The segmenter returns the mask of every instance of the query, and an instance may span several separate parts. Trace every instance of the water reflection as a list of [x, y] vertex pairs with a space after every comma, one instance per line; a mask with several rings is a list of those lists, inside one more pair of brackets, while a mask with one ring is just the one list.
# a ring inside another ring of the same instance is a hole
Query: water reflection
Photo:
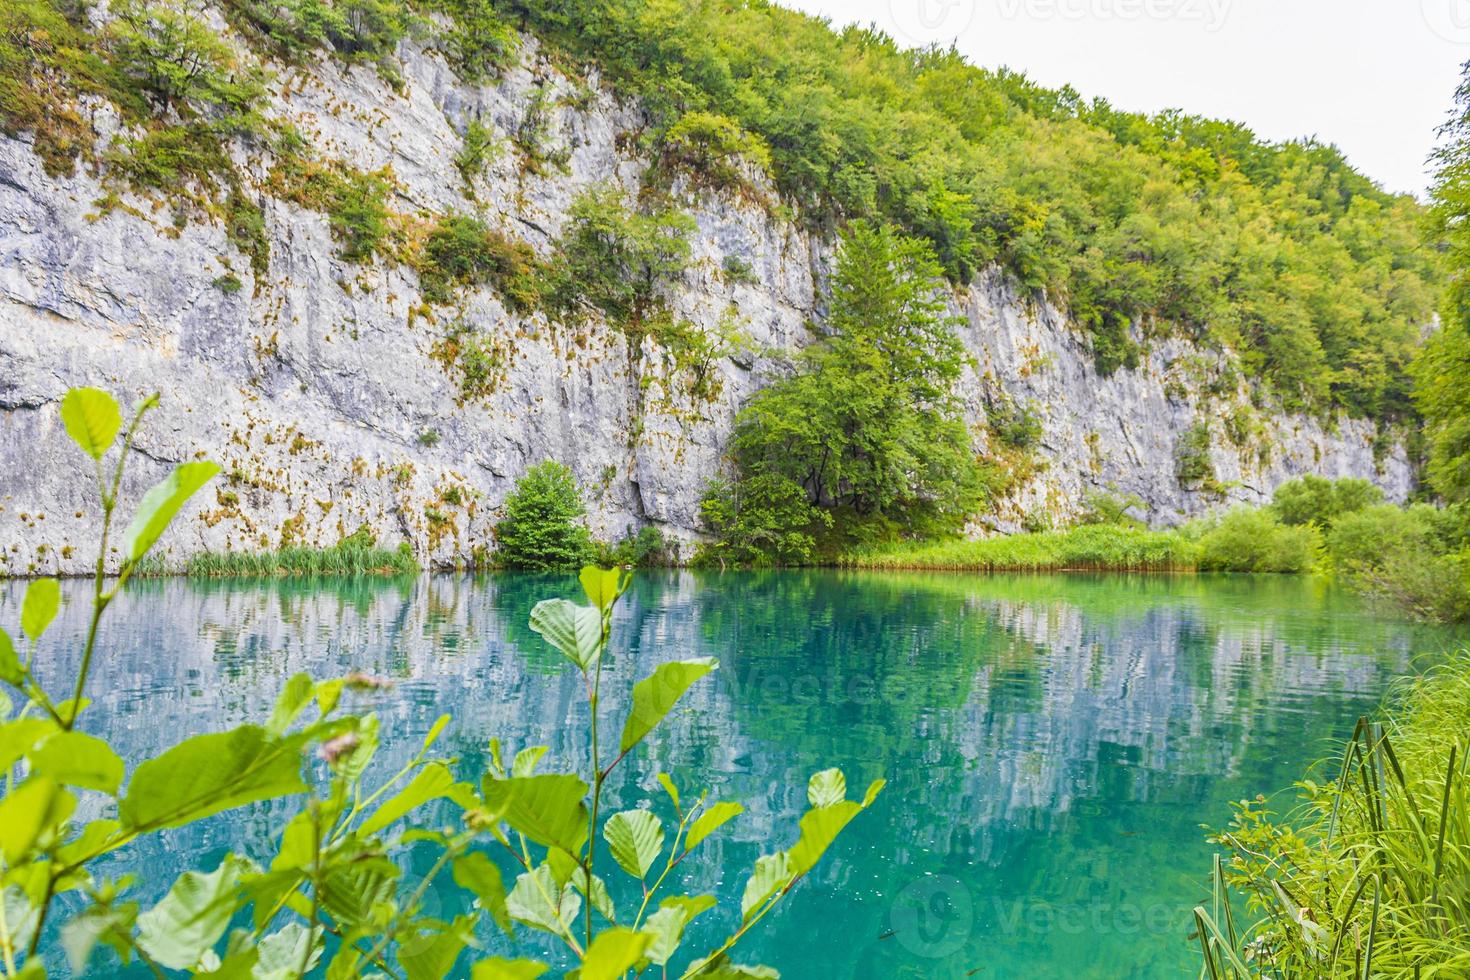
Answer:
[[[1463, 643], [1463, 637], [1386, 618], [1310, 582], [1296, 579], [1002, 576], [839, 573], [710, 574], [671, 572], [640, 575], [615, 624], [620, 646], [605, 701], [616, 711], [634, 680], [662, 660], [715, 655], [723, 664], [714, 682], [700, 685], [612, 789], [625, 802], [655, 794], [654, 772], [747, 804], [748, 812], [690, 868], [691, 886], [734, 900], [757, 853], [790, 841], [811, 771], [840, 764], [856, 784], [884, 775], [891, 787], [784, 910], [772, 916], [749, 952], [796, 978], [988, 976], [1176, 976], [1190, 967], [1185, 909], [1202, 897], [1200, 822], [1224, 820], [1227, 800], [1286, 784], [1421, 654]], [[396, 687], [373, 701], [383, 720], [385, 764], [408, 756], [440, 712], [455, 715], [446, 740], [467, 778], [479, 770], [489, 735], [510, 745], [551, 744], [563, 759], [584, 759], [581, 684], [524, 624], [536, 600], [577, 589], [570, 577], [440, 576], [398, 581], [208, 583], [165, 580], [140, 583], [110, 611], [85, 728], [113, 731], [131, 760], [158, 753], [188, 734], [262, 719], [284, 678], [300, 670], [322, 677], [359, 670], [395, 678]], [[266, 805], [140, 844], [113, 870], [148, 865], [161, 890], [184, 861], [209, 865], [228, 849], [265, 857], [285, 808]], [[65, 677], [85, 626], [85, 589], [70, 585], [63, 614], [42, 648], [41, 672]], [[21, 589], [0, 587], [0, 622], [16, 622]], [[694, 939], [708, 942], [731, 924], [709, 918]]]

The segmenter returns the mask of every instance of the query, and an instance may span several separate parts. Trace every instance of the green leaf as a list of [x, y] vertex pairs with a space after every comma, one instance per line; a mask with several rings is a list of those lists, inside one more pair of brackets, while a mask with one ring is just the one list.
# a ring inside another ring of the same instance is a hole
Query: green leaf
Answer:
[[741, 804], [730, 802], [721, 802], [712, 805], [695, 820], [686, 836], [685, 843], [686, 851], [692, 850], [712, 833], [736, 816], [744, 812], [744, 808]]
[[712, 963], [707, 961], [691, 964], [689, 976], [698, 980], [780, 980], [780, 974], [772, 968], [763, 966], [750, 967], [731, 963], [727, 959], [722, 958]]
[[49, 719], [35, 718], [24, 718], [0, 724], [0, 773], [6, 772], [29, 751], [32, 747], [49, 733], [57, 730], [56, 724]]
[[586, 566], [581, 570], [579, 578], [585, 594], [593, 606], [604, 614], [611, 610], [631, 580], [631, 574], [626, 575], [619, 568], [605, 569], [596, 566]]
[[295, 720], [311, 701], [315, 688], [312, 678], [307, 673], [298, 673], [287, 682], [277, 699], [271, 716], [266, 725], [266, 733], [272, 737], [279, 737], [285, 734]]
[[[124, 903], [108, 907], [93, 905], [62, 925], [60, 940], [73, 976], [85, 976], [87, 965], [98, 942], [108, 937], [115, 943], [120, 936], [131, 936], [138, 909], [134, 903]], [[17, 920], [8, 905], [5, 913], [14, 934]], [[17, 947], [23, 947], [27, 933], [23, 928], [20, 936], [12, 936]]]
[[119, 406], [111, 395], [97, 388], [82, 387], [69, 390], [62, 400], [61, 417], [67, 432], [82, 450], [95, 459], [101, 459], [115, 440], [122, 424]]
[[163, 967], [178, 970], [197, 968], [204, 955], [223, 935], [235, 910], [241, 875], [249, 866], [228, 854], [214, 873], [186, 872], [178, 878], [164, 899], [138, 917], [138, 946]]
[[592, 875], [590, 890], [586, 883], [587, 877], [585, 872], [579, 865], [571, 870], [569, 882], [591, 903], [593, 908], [606, 920], [610, 923], [616, 924], [616, 910], [605, 882], [600, 876]]
[[322, 936], [299, 923], [292, 922], [260, 940], [257, 946], [258, 960], [255, 970], [255, 980], [290, 980], [299, 974], [303, 959], [306, 964], [306, 972], [310, 973], [323, 954]]
[[715, 896], [705, 895], [692, 898], [672, 897], [664, 900], [659, 909], [647, 919], [644, 928], [653, 938], [644, 955], [655, 965], [665, 966], [677, 951], [686, 928], [698, 916], [716, 905]]
[[742, 897], [742, 919], [748, 921], [751, 915], [773, 895], [786, 886], [794, 877], [785, 852], [779, 852], [774, 854], [762, 856], [757, 859], [754, 872], [747, 881]]
[[171, 475], [148, 491], [140, 502], [137, 512], [123, 538], [123, 551], [129, 561], [137, 562], [153, 547], [190, 497], [221, 470], [214, 462], [201, 461], [180, 464]]
[[549, 966], [536, 961], [521, 959], [513, 960], [493, 957], [477, 963], [472, 967], [471, 980], [536, 980], [550, 970]]
[[604, 825], [604, 836], [610, 847], [613, 858], [628, 874], [641, 880], [645, 878], [661, 852], [665, 839], [662, 824], [658, 817], [648, 810], [637, 809], [616, 813]]
[[455, 858], [452, 867], [452, 879], [460, 887], [472, 892], [497, 924], [509, 937], [513, 933], [507, 907], [507, 898], [500, 869], [482, 851], [470, 851]]
[[533, 608], [529, 623], [531, 629], [542, 635], [545, 640], [565, 655], [585, 673], [601, 655], [603, 615], [596, 607], [578, 605], [564, 599], [551, 599], [540, 602]]
[[14, 686], [20, 686], [24, 679], [24, 672], [22, 664], [17, 654], [11, 636], [5, 631], [0, 628], [0, 679]]
[[848, 800], [827, 807], [809, 810], [800, 820], [800, 836], [797, 843], [788, 852], [791, 869], [794, 875], [804, 874], [814, 866], [844, 828], [863, 809], [860, 804]]
[[27, 754], [36, 772], [48, 776], [61, 784], [115, 794], [123, 777], [124, 763], [107, 743], [93, 736], [75, 731], [62, 731], [51, 736]]
[[398, 959], [405, 969], [407, 980], [442, 980], [449, 974], [460, 954], [473, 939], [473, 918], [462, 916], [445, 926], [415, 935], [411, 933], [400, 941]]
[[676, 810], [680, 810], [680, 796], [678, 790], [671, 777], [667, 773], [659, 772], [656, 778], [668, 794]]
[[60, 584], [55, 578], [33, 580], [27, 589], [22, 606], [21, 623], [23, 632], [33, 642], [39, 640], [58, 612], [60, 601]]
[[432, 747], [449, 723], [452, 716], [448, 714], [441, 714], [436, 720], [423, 740], [422, 747], [425, 752]]
[[620, 747], [626, 753], [657, 726], [693, 683], [717, 668], [719, 662], [711, 657], [691, 660], [661, 664], [651, 676], [637, 683], [633, 691], [633, 704], [623, 730]]
[[832, 768], [815, 774], [810, 778], [807, 794], [810, 805], [815, 808], [821, 808], [846, 800], [846, 778], [840, 769]]
[[492, 812], [500, 813], [507, 824], [533, 841], [547, 847], [558, 847], [570, 854], [578, 854], [587, 838], [588, 811], [584, 802], [589, 786], [578, 777], [570, 774], [545, 774], [502, 780], [486, 777], [482, 787], [486, 802]]
[[62, 825], [76, 808], [76, 798], [45, 776], [37, 775], [32, 777], [0, 801], [0, 854], [12, 868], [23, 862], [38, 839], [45, 833]]
[[367, 837], [392, 824], [416, 808], [436, 799], [446, 796], [454, 785], [454, 779], [448, 768], [441, 763], [432, 763], [419, 770], [412, 780], [397, 793], [388, 799], [370, 816], [361, 825], [358, 832], [363, 837]]
[[873, 781], [866, 790], [864, 798], [861, 805], [863, 809], [869, 808], [886, 785], [886, 779], [879, 778]]
[[231, 808], [262, 800], [302, 792], [307, 788], [301, 778], [301, 752], [306, 740], [302, 735], [272, 740], [259, 726], [243, 726], [232, 731], [197, 736], [138, 766], [119, 807], [119, 817], [126, 826], [137, 830], [177, 826]]
[[646, 933], [620, 927], [607, 930], [597, 935], [587, 950], [580, 969], [579, 980], [618, 980], [641, 959], [652, 938]]
[[575, 891], [558, 885], [548, 864], [542, 863], [534, 871], [519, 875], [507, 899], [507, 910], [512, 919], [534, 928], [560, 936], [566, 933], [566, 925], [574, 921], [582, 901]]
[[511, 773], [513, 777], [528, 777], [534, 774], [538, 761], [549, 751], [547, 746], [537, 746], [524, 749], [517, 753], [513, 761]]

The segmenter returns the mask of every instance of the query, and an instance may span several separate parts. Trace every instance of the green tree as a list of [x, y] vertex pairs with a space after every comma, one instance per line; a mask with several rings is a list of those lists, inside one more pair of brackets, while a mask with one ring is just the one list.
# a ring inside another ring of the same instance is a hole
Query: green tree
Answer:
[[569, 467], [554, 461], [546, 461], [532, 467], [517, 482], [505, 505], [505, 516], [496, 527], [499, 560], [507, 567], [536, 570], [573, 570], [588, 561], [595, 551], [588, 529], [581, 523], [585, 513], [579, 488]]
[[1274, 493], [1272, 507], [1280, 520], [1289, 525], [1316, 524], [1324, 529], [1329, 527], [1341, 516], [1356, 512], [1381, 502], [1384, 497], [1380, 489], [1365, 479], [1349, 478], [1334, 480], [1311, 474], [1281, 485]]
[[850, 539], [956, 530], [978, 504], [980, 482], [971, 441], [952, 390], [966, 357], [942, 298], [942, 274], [929, 243], [860, 221], [845, 234], [834, 279], [825, 336], [802, 353], [795, 374], [758, 392], [738, 414], [730, 448], [739, 474], [735, 484], [714, 486], [705, 508], [728, 553], [747, 561], [757, 551], [778, 562], [807, 557], [808, 539], [830, 527]]

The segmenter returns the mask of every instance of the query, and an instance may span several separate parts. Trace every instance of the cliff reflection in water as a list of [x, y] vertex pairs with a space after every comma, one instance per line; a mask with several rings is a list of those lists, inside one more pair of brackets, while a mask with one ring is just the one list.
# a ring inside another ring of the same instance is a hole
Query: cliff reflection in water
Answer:
[[[606, 702], [620, 716], [629, 686], [661, 660], [715, 655], [723, 669], [696, 689], [613, 788], [625, 802], [656, 794], [654, 772], [747, 804], [748, 812], [691, 867], [692, 886], [735, 899], [755, 856], [792, 838], [810, 772], [839, 764], [855, 785], [883, 775], [891, 786], [784, 911], [770, 918], [749, 956], [768, 959], [788, 977], [958, 977], [982, 965], [986, 976], [1174, 976], [1190, 962], [1184, 909], [1199, 900], [1208, 853], [1198, 824], [1228, 818], [1227, 800], [1290, 784], [1420, 653], [1444, 649], [1462, 638], [1376, 616], [1357, 603], [1297, 579], [903, 575], [834, 572], [711, 574], [643, 573], [620, 610]], [[301, 670], [322, 678], [358, 670], [395, 679], [394, 689], [369, 699], [383, 717], [383, 765], [407, 757], [440, 712], [455, 715], [441, 748], [459, 757], [462, 777], [477, 777], [491, 735], [511, 748], [548, 743], [561, 760], [584, 760], [585, 707], [576, 677], [524, 624], [538, 599], [577, 591], [572, 577], [500, 576], [322, 582], [140, 582], [108, 615], [86, 728], [112, 731], [131, 761], [159, 752], [190, 734], [263, 719], [284, 679]], [[136, 846], [116, 868], [150, 867], [150, 888], [161, 893], [184, 859], [209, 865], [229, 848], [265, 858], [285, 808], [265, 805]], [[70, 672], [85, 624], [86, 590], [75, 582], [38, 661], [56, 678]], [[21, 588], [0, 586], [0, 623], [17, 621]], [[696, 943], [729, 925], [710, 918]]]

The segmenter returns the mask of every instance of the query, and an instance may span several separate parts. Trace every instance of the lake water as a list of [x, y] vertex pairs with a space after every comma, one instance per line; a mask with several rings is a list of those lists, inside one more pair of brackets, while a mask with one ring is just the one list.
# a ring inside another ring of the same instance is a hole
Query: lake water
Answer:
[[[1210, 849], [1200, 825], [1228, 822], [1228, 801], [1288, 787], [1421, 656], [1464, 645], [1466, 637], [1397, 620], [1303, 578], [999, 576], [819, 572], [713, 574], [641, 573], [617, 617], [605, 699], [618, 727], [628, 686], [662, 660], [714, 655], [723, 667], [698, 687], [613, 782], [614, 804], [659, 797], [654, 773], [666, 770], [684, 790], [744, 801], [748, 811], [685, 865], [689, 892], [717, 892], [731, 909], [757, 855], [792, 842], [809, 774], [840, 765], [856, 790], [881, 775], [890, 785], [737, 958], [776, 966], [787, 980], [833, 978], [1195, 977], [1189, 909], [1206, 898]], [[461, 778], [478, 778], [491, 735], [513, 748], [547, 743], [561, 759], [584, 759], [585, 704], [572, 670], [525, 626], [537, 599], [578, 593], [569, 577], [428, 576], [409, 581], [207, 583], [172, 580], [140, 582], [108, 613], [84, 729], [110, 732], [130, 760], [158, 752], [187, 735], [263, 719], [284, 679], [300, 670], [321, 678], [359, 670], [395, 678], [396, 686], [375, 698], [385, 737], [379, 765], [408, 756], [440, 712], [455, 716], [439, 748], [458, 757]], [[279, 804], [258, 806], [135, 845], [108, 871], [147, 870], [154, 883], [137, 896], [151, 902], [185, 864], [212, 868], [227, 850], [266, 858], [285, 812]], [[42, 648], [44, 670], [67, 676], [85, 627], [86, 588], [69, 582], [67, 607]], [[707, 915], [687, 949], [719, 940], [731, 922]], [[21, 587], [0, 585], [0, 624], [18, 621]]]

